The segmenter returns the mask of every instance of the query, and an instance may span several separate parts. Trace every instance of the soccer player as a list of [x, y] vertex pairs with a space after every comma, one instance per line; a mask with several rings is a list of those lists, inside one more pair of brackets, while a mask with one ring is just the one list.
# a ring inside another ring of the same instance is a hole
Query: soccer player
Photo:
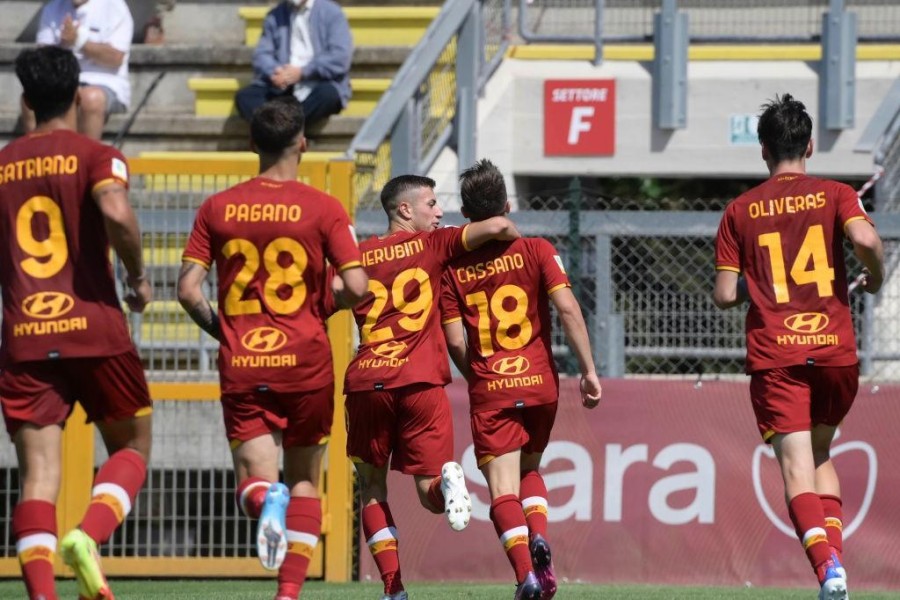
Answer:
[[452, 529], [461, 531], [468, 523], [472, 508], [461, 466], [453, 461], [453, 435], [450, 408], [444, 387], [451, 379], [437, 305], [441, 273], [450, 259], [493, 239], [513, 239], [520, 236], [510, 220], [500, 216], [460, 228], [438, 228], [443, 214], [435, 197], [433, 179], [405, 174], [389, 181], [382, 190], [381, 201], [390, 222], [386, 234], [361, 242], [362, 263], [369, 276], [369, 295], [353, 311], [360, 330], [360, 346], [346, 373], [346, 403], [348, 422], [348, 455], [355, 464], [360, 483], [363, 531], [384, 583], [384, 600], [401, 600], [407, 597], [401, 578], [396, 529], [387, 500], [387, 466], [413, 476], [421, 505], [436, 515], [444, 511]]
[[873, 295], [880, 289], [884, 276], [882, 243], [854, 190], [845, 184], [806, 175], [806, 160], [813, 154], [812, 122], [803, 104], [787, 93], [764, 105], [757, 129], [763, 157], [771, 178], [738, 197], [726, 207], [716, 239], [716, 276], [713, 300], [722, 310], [750, 301], [746, 321], [747, 343], [746, 371], [751, 375], [750, 393], [760, 435], [773, 447], [782, 472], [790, 517], [820, 585], [820, 599], [847, 598], [846, 574], [843, 567], [841, 493], [838, 477], [830, 457], [830, 446], [837, 427], [851, 408], [858, 388], [859, 367], [849, 305], [843, 245], [846, 236], [866, 270], [862, 288]]
[[[443, 276], [441, 308], [450, 356], [469, 382], [472, 433], [477, 462], [487, 481], [491, 498], [490, 516], [518, 582], [515, 599], [552, 599], [557, 589], [547, 537], [547, 489], [539, 471], [541, 456], [549, 441], [558, 406], [559, 380], [551, 349], [550, 301], [557, 308], [565, 334], [580, 366], [582, 403], [587, 409], [596, 407], [602, 394], [582, 313], [572, 292], [561, 259], [551, 244], [542, 238], [523, 238], [512, 241], [494, 241], [452, 261]], [[465, 171], [460, 178], [463, 214], [475, 224], [507, 213], [509, 208], [503, 175], [486, 158]]]
[[127, 270], [125, 301], [132, 311], [142, 312], [153, 294], [144, 271], [139, 226], [128, 200], [128, 168], [121, 153], [75, 132], [79, 66], [72, 52], [52, 46], [21, 51], [14, 66], [23, 88], [24, 103], [36, 114], [37, 129], [0, 150], [0, 276], [3, 310], [0, 356], [0, 400], [7, 429], [16, 446], [21, 476], [21, 496], [12, 516], [13, 534], [29, 598], [56, 599], [53, 564], [57, 544], [56, 503], [60, 487], [62, 427], [77, 401], [101, 432], [109, 457], [95, 476], [91, 500], [79, 527], [66, 534], [59, 545], [62, 558], [74, 570], [82, 599], [113, 598], [100, 566], [97, 545], [106, 542], [129, 512], [144, 481], [151, 445], [151, 403], [140, 359], [131, 340], [118, 297], [109, 256], [110, 243]]
[[[327, 260], [337, 268], [344, 285], [342, 300], [353, 305], [366, 293], [367, 278], [360, 264], [360, 253], [345, 210], [335, 198], [297, 181], [297, 167], [306, 146], [303, 111], [298, 101], [290, 98], [271, 101], [258, 108], [251, 123], [252, 144], [260, 159], [259, 176], [208, 198], [200, 208], [184, 253], [177, 297], [194, 321], [221, 343], [218, 358], [225, 429], [232, 451], [237, 481], [236, 500], [246, 515], [258, 520], [257, 551], [263, 567], [278, 571], [277, 600], [293, 600], [299, 597], [310, 559], [321, 535], [322, 512], [318, 491], [321, 462], [331, 430], [334, 404], [334, 379], [330, 345], [326, 332], [323, 298]], [[201, 286], [214, 265], [218, 283], [218, 310], [212, 309]], [[283, 447], [285, 484], [279, 483], [279, 447]]]

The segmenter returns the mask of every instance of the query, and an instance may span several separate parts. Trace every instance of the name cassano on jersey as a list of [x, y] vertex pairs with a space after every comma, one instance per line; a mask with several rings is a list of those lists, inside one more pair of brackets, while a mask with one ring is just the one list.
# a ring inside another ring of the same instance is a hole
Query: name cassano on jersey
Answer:
[[521, 269], [525, 267], [523, 256], [519, 252], [508, 255], [503, 255], [499, 257], [472, 265], [455, 269], [455, 275], [458, 282], [463, 284], [472, 281], [476, 281], [502, 273], [506, 273], [514, 270]]
[[403, 243], [391, 245], [383, 248], [376, 248], [362, 253], [362, 264], [364, 267], [385, 262], [406, 258], [420, 253], [424, 251], [424, 245], [421, 239], [415, 239]]
[[0, 185], [16, 181], [20, 181], [38, 177], [75, 174], [78, 170], [78, 157], [74, 155], [52, 155], [54, 156], [34, 157], [0, 165]]
[[226, 204], [224, 218], [226, 222], [233, 220], [240, 222], [298, 222], [301, 217], [301, 207], [297, 205], [266, 203], [249, 205], [245, 204]]
[[826, 204], [826, 199], [824, 190], [813, 194], [809, 194], [802, 196], [788, 196], [751, 202], [748, 206], [748, 211], [750, 218], [755, 219], [763, 217], [769, 217], [784, 214], [792, 214], [805, 211], [823, 208]]

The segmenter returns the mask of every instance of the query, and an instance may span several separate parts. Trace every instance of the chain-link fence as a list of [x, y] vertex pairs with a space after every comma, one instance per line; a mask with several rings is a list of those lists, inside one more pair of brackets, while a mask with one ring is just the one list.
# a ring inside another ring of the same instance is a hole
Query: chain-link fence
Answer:
[[[690, 36], [693, 41], [714, 41], [731, 42], [746, 41], [811, 42], [820, 40], [822, 28], [822, 16], [829, 8], [830, 0], [677, 0], [677, 8], [688, 15]], [[526, 39], [536, 36], [577, 38], [593, 35], [595, 15], [598, 8], [602, 11], [603, 39], [607, 42], [650, 42], [653, 37], [653, 14], [661, 10], [662, 0], [515, 0], [516, 9], [523, 11], [519, 34]], [[857, 14], [857, 32], [861, 43], [900, 39], [900, 3], [893, 0], [845, 0], [845, 9]]]

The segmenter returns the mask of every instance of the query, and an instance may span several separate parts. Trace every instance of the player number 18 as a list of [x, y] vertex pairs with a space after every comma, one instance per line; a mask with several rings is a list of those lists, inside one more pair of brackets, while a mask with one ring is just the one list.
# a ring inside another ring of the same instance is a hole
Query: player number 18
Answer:
[[[491, 315], [497, 320], [496, 339], [498, 345], [507, 350], [516, 350], [522, 348], [530, 341], [533, 329], [530, 321], [527, 317], [528, 299], [526, 292], [519, 286], [509, 284], [499, 287], [489, 299], [486, 292], [482, 291], [466, 295], [466, 305], [475, 306], [478, 312], [478, 324], [480, 353], [483, 358], [495, 354], [491, 329]], [[510, 300], [515, 303], [513, 309], [507, 309]], [[518, 332], [511, 333], [518, 326]]]

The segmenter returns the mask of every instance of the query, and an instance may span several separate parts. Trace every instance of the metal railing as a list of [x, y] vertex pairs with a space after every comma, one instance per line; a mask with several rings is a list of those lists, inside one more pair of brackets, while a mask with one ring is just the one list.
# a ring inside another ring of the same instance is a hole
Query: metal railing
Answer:
[[360, 206], [376, 203], [375, 195], [390, 177], [402, 173], [426, 173], [447, 145], [455, 146], [463, 165], [475, 161], [476, 97], [500, 62], [509, 43], [509, 0], [458, 0], [446, 3], [405, 62], [371, 114], [352, 141], [347, 154], [357, 162], [357, 190]]

